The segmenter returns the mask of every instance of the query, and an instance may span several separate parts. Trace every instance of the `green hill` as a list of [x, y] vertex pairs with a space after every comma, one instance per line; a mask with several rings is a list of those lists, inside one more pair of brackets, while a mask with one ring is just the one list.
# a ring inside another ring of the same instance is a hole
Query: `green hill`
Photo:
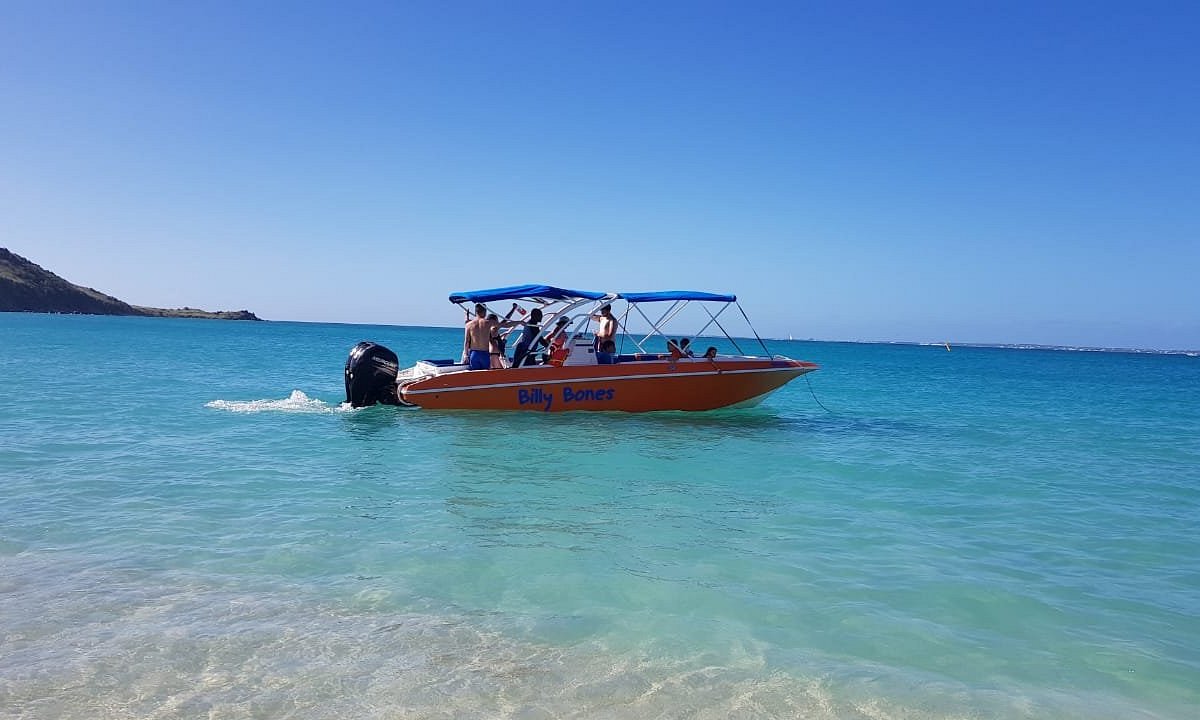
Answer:
[[210, 312], [191, 308], [169, 309], [134, 306], [93, 289], [73, 284], [36, 264], [4, 248], [0, 248], [0, 311], [90, 314], [244, 320], [261, 320], [248, 310]]

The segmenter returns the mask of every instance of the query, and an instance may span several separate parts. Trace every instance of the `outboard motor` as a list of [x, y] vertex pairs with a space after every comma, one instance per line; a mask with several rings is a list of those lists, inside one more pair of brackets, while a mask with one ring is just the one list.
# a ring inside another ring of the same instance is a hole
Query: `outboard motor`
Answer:
[[346, 401], [356, 408], [371, 406], [377, 403], [392, 405], [401, 404], [397, 396], [396, 383], [399, 362], [397, 355], [389, 349], [373, 342], [361, 341], [352, 349], [345, 365], [345, 377]]

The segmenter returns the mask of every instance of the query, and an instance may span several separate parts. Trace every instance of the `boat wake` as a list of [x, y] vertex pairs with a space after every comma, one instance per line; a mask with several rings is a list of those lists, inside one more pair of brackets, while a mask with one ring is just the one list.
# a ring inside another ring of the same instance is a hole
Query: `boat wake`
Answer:
[[321, 400], [308, 397], [302, 390], [293, 390], [289, 397], [282, 399], [267, 399], [247, 401], [214, 400], [206, 403], [205, 407], [239, 413], [279, 412], [309, 414], [321, 414], [349, 412], [353, 410], [348, 403], [340, 403], [332, 405]]

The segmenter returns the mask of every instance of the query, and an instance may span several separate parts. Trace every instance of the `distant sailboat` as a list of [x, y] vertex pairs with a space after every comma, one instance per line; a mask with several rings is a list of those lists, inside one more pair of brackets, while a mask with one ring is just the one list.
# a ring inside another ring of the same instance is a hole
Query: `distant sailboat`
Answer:
[[946, 341], [944, 342], [946, 350], [949, 352], [951, 351], [951, 347], [948, 341]]

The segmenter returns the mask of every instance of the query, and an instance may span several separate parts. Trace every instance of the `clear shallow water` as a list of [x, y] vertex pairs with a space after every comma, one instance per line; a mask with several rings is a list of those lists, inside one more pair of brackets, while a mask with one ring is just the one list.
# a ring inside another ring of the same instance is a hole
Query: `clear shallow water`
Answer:
[[22, 717], [417, 717], [1192, 718], [1200, 700], [1200, 359], [1180, 356], [778, 342], [771, 349], [825, 366], [811, 380], [829, 415], [798, 380], [754, 410], [703, 414], [545, 416], [340, 408], [342, 363], [355, 341], [375, 338], [408, 360], [453, 354], [460, 338], [454, 330], [0, 314], [0, 715]]

